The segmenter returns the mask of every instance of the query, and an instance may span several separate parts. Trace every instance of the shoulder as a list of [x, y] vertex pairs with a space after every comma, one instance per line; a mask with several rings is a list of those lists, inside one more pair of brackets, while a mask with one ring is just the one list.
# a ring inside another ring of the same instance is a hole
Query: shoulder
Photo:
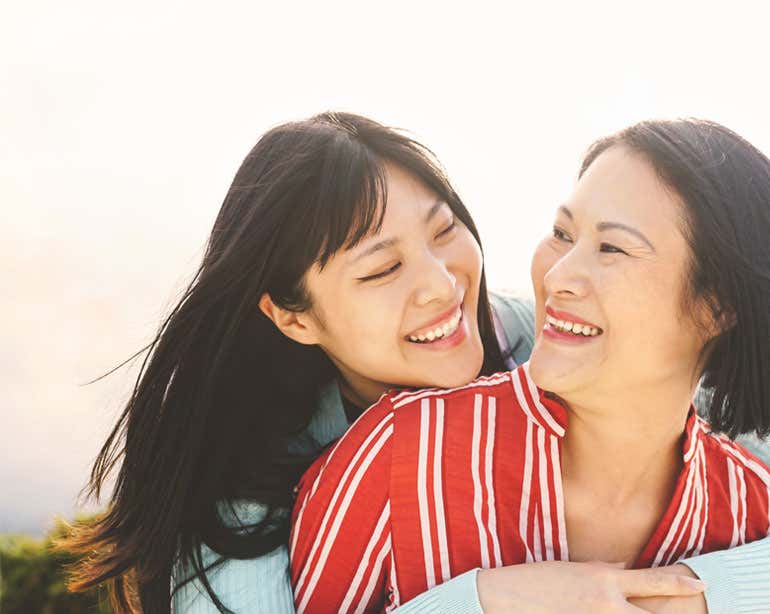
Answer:
[[534, 311], [534, 303], [532, 299], [524, 293], [511, 290], [494, 290], [489, 292], [489, 298], [494, 307], [512, 311], [521, 317], [531, 319]]
[[433, 402], [439, 400], [446, 402], [456, 402], [461, 403], [474, 398], [477, 394], [494, 395], [501, 395], [511, 390], [511, 373], [506, 371], [487, 376], [480, 377], [466, 385], [451, 389], [433, 388], [405, 391], [399, 393], [391, 394], [389, 398], [394, 416], [400, 419], [407, 417], [414, 418], [419, 415], [414, 410], [421, 407], [427, 407]]
[[730, 439], [724, 434], [711, 431], [709, 423], [701, 418], [698, 418], [704, 449], [707, 459], [709, 481], [718, 480], [726, 486], [725, 492], [729, 494], [733, 488], [740, 491], [745, 487], [747, 496], [756, 498], [765, 508], [765, 515], [767, 519], [767, 507], [770, 503], [770, 468], [760, 459], [739, 443]]
[[[237, 612], [258, 611], [288, 612], [293, 611], [293, 599], [287, 570], [289, 561], [286, 547], [282, 546], [267, 554], [251, 559], [225, 559], [222, 563], [211, 568], [221, 557], [204, 544], [201, 549], [203, 567], [207, 569], [206, 578], [217, 597], [230, 609]], [[192, 614], [220, 614], [199, 577], [186, 581], [196, 575], [191, 561], [179, 561], [173, 567], [172, 582], [175, 589], [172, 595], [172, 610]]]
[[385, 394], [353, 423], [348, 430], [315, 461], [302, 477], [297, 488], [298, 499], [295, 504], [295, 513], [312, 498], [322, 498], [324, 489], [332, 488], [336, 485], [354, 478], [357, 473], [370, 471], [382, 473], [386, 468], [389, 459], [390, 445], [393, 432], [393, 407], [389, 395]]
[[516, 364], [520, 364], [528, 360], [534, 341], [534, 305], [532, 300], [516, 293], [504, 291], [489, 292], [490, 304], [492, 308], [496, 323], [501, 329], [505, 337], [507, 352], [505, 358], [512, 358]]

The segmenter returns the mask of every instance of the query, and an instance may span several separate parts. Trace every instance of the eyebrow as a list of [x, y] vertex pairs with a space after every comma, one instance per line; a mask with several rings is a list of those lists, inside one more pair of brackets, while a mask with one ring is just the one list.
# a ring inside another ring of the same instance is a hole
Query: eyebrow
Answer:
[[441, 210], [444, 205], [449, 206], [443, 200], [439, 200], [434, 204], [428, 212], [425, 218], [425, 223], [427, 223]]
[[[596, 228], [599, 231], [603, 231], [615, 229], [622, 230], [636, 237], [645, 243], [652, 251], [656, 253], [656, 249], [649, 239], [640, 231], [628, 225], [618, 222], [605, 221], [597, 223]], [[575, 220], [572, 213], [566, 206], [562, 205], [557, 209], [571, 220]]]
[[351, 264], [355, 263], [364, 258], [377, 252], [394, 246], [399, 243], [400, 240], [391, 238], [392, 239], [386, 239], [378, 242], [368, 248], [361, 253], [352, 260]]
[[[374, 244], [366, 249], [354, 258], [351, 262], [352, 264], [379, 251], [393, 247], [399, 243], [399, 239], [395, 238], [388, 239], [385, 239]], [[426, 224], [445, 206], [449, 206], [442, 199], [434, 203], [426, 215], [424, 221]]]

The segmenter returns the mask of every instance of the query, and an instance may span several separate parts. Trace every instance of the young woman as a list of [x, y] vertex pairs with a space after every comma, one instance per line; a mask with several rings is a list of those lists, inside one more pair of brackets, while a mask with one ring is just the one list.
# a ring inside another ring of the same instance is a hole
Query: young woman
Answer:
[[[449, 391], [437, 389], [386, 393], [302, 479], [291, 544], [292, 574], [298, 613], [390, 610], [423, 591], [471, 569], [546, 560], [611, 560], [635, 567], [657, 566], [702, 552], [732, 547], [766, 537], [770, 531], [770, 468], [720, 433], [770, 432], [770, 386], [761, 366], [770, 362], [770, 160], [730, 130], [706, 121], [644, 122], [596, 143], [586, 158], [578, 184], [569, 201], [559, 208], [553, 234], [537, 249], [532, 266], [538, 333], [530, 362], [512, 372], [501, 373]], [[712, 391], [708, 412], [712, 426], [696, 416], [691, 400], [702, 376]]]
[[[95, 526], [79, 526], [62, 545], [88, 555], [74, 579], [76, 589], [110, 582], [119, 612], [140, 605], [145, 612], [169, 612], [169, 584], [172, 579], [174, 612], [292, 612], [293, 606], [287, 571], [288, 510], [298, 477], [326, 445], [341, 435], [362, 409], [390, 387], [456, 386], [505, 368], [492, 318], [509, 355], [517, 364], [528, 358], [533, 335], [530, 309], [518, 301], [487, 295], [477, 233], [469, 214], [428, 151], [419, 144], [370, 120], [349, 114], [323, 114], [309, 120], [279, 126], [263, 136], [242, 165], [223, 204], [198, 273], [156, 337], [126, 409], [99, 456], [92, 475], [91, 490], [97, 497], [111, 470], [122, 461], [110, 508]], [[531, 602], [527, 590], [559, 583], [566, 593], [553, 601], [553, 611], [566, 606], [579, 613], [589, 592], [615, 596], [693, 593], [692, 589], [654, 573], [642, 575], [588, 564], [541, 564], [522, 569], [491, 570], [478, 577], [481, 600], [524, 609]], [[420, 596], [402, 610], [479, 608], [475, 573]]]

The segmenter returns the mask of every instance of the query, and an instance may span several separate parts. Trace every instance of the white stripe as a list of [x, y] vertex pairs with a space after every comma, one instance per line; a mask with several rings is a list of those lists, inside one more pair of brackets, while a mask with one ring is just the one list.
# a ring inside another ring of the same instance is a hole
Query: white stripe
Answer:
[[559, 533], [559, 539], [561, 558], [562, 561], [569, 561], [567, 534], [566, 536], [566, 521], [564, 515], [564, 505], [563, 488], [560, 462], [559, 441], [555, 435], [550, 435], [551, 445], [551, 463], [554, 477], [557, 518]]
[[[687, 525], [693, 522], [693, 512], [695, 508], [695, 491], [697, 484], [697, 467], [694, 463], [690, 463], [687, 467], [687, 483], [682, 501], [687, 503], [683, 509], [684, 513], [681, 520], [682, 531], [676, 539], [662, 565], [669, 565], [677, 558], [677, 553], [687, 530]], [[687, 485], [691, 486], [688, 489]]]
[[533, 421], [527, 419], [527, 424], [525, 448], [525, 462], [522, 482], [519, 526], [519, 530], [521, 538], [526, 550], [526, 563], [534, 561], [528, 540], [528, 523], [529, 507], [531, 495], [531, 487], [533, 464], [532, 433]]
[[543, 561], [542, 550], [542, 542], [540, 534], [539, 513], [538, 513], [537, 504], [536, 506], [534, 518], [534, 561], [539, 562]]
[[443, 461], [444, 404], [444, 399], [438, 398], [436, 402], [436, 434], [434, 450], [434, 497], [436, 521], [442, 577], [445, 583], [451, 576], [449, 561], [443, 492], [443, 481], [442, 477]]
[[519, 370], [512, 372], [511, 377], [512, 385], [520, 407], [531, 421], [541, 426], [539, 422], [536, 419], [531, 410], [522, 387], [518, 372]]
[[703, 446], [700, 446], [698, 452], [701, 461], [703, 493], [704, 497], [704, 517], [700, 536], [697, 547], [692, 556], [698, 556], [702, 551], [708, 526], [709, 514], [709, 498], [708, 483], [707, 466], [705, 454]]
[[[372, 431], [358, 450], [344, 472], [342, 477], [337, 485], [336, 489], [324, 515], [321, 526], [317, 534], [309, 556], [306, 561], [306, 566], [303, 571], [297, 584], [295, 591], [297, 595], [302, 587], [310, 568], [316, 552], [322, 542], [327, 524], [337, 501], [345, 488], [347, 480], [357, 462], [364, 453], [369, 444], [378, 436], [387, 423], [392, 420], [392, 413], [388, 413]], [[330, 454], [329, 461], [339, 447], [340, 443], [338, 442]], [[298, 521], [301, 520], [305, 508], [303, 506], [298, 515]], [[294, 536], [298, 535], [299, 531], [295, 528]], [[340, 442], [345, 439], [344, 435]]]
[[541, 502], [541, 512], [543, 519], [543, 528], [545, 548], [544, 553], [545, 560], [554, 560], [553, 540], [548, 479], [548, 469], [546, 455], [545, 431], [542, 427], [538, 432], [539, 475], [539, 482]]
[[696, 418], [694, 422], [693, 428], [690, 435], [690, 439], [688, 448], [685, 454], [683, 459], [685, 463], [689, 462], [694, 454], [695, 453], [696, 445], [699, 441], [699, 437], [700, 421]]
[[768, 490], [768, 529], [770, 532], [770, 473], [763, 465], [752, 460], [744, 456], [739, 450], [735, 448], [733, 443], [728, 438], [718, 435], [717, 440], [725, 451], [737, 459], [741, 461], [745, 468], [750, 469], [764, 484]]
[[[323, 545], [318, 562], [309, 581], [298, 610], [303, 610], [311, 596], [318, 582], [340, 527], [344, 519], [351, 501], [363, 477], [374, 460], [393, 433], [393, 425], [389, 424], [379, 439], [371, 449], [354, 476], [342, 501], [329, 531], [327, 538], [323, 541]], [[294, 593], [299, 594], [305, 576], [310, 567], [310, 564], [305, 569]], [[331, 510], [332, 505], [327, 512]]]
[[564, 428], [555, 420], [549, 411], [541, 402], [539, 392], [529, 373], [529, 362], [526, 362], [522, 367], [526, 376], [527, 384], [533, 401], [538, 412], [548, 424], [551, 429], [559, 436], [564, 436], [565, 432]]
[[[345, 439], [344, 433], [339, 441], [335, 444], [326, 460], [319, 471], [313, 483], [311, 490], [306, 496], [299, 511], [296, 521], [292, 527], [290, 550], [290, 557], [294, 553], [298, 536], [300, 532], [300, 528], [304, 514], [306, 504], [310, 497], [314, 495], [317, 489], [324, 471], [334, 457], [340, 446], [339, 444]], [[380, 426], [384, 420], [375, 428], [375, 432]], [[389, 417], [393, 414], [389, 414]]]
[[703, 481], [701, 473], [701, 469], [700, 456], [697, 452], [701, 446], [699, 441], [697, 448], [692, 449], [696, 457], [693, 462], [695, 466], [696, 475], [695, 473], [694, 494], [696, 503], [694, 515], [692, 517], [690, 535], [684, 552], [682, 558], [686, 558], [696, 544], [696, 540], [701, 530], [701, 514], [703, 502]]
[[740, 466], [736, 467], [739, 484], [739, 493], [741, 508], [741, 513], [739, 527], [739, 544], [741, 545], [745, 544], [746, 540], [747, 505], [747, 490], [744, 475], [744, 470]]
[[726, 459], [729, 483], [730, 505], [731, 515], [733, 523], [733, 529], [731, 541], [728, 548], [732, 548], [737, 545], [739, 536], [738, 517], [738, 497], [735, 470], [735, 465], [733, 461], [729, 456]]
[[385, 557], [391, 549], [391, 540], [389, 535], [375, 560], [375, 565], [361, 599], [355, 611], [358, 614], [362, 613], [365, 611], [372, 594], [379, 579], [383, 561]]
[[502, 567], [502, 562], [501, 551], [497, 531], [496, 519], [495, 498], [493, 475], [493, 460], [496, 417], [496, 398], [490, 396], [488, 399], [488, 412], [487, 435], [485, 455], [485, 459], [488, 517], [488, 530], [492, 540], [495, 563], [495, 567]]
[[482, 488], [480, 478], [480, 471], [479, 467], [480, 461], [481, 417], [483, 398], [481, 394], [474, 395], [474, 415], [472, 449], [472, 474], [474, 490], [474, 497], [473, 508], [479, 536], [481, 561], [481, 567], [486, 569], [490, 567], [490, 560], [487, 539], [482, 520]]
[[428, 443], [430, 417], [430, 399], [423, 399], [421, 404], [418, 463], [417, 490], [422, 544], [424, 554], [423, 558], [425, 567], [426, 579], [429, 588], [435, 586], [435, 574], [433, 556], [433, 549], [430, 530], [430, 512], [428, 504], [427, 479]]
[[749, 469], [770, 489], [770, 472], [762, 465], [744, 456], [728, 438], [716, 437], [717, 440], [723, 449], [742, 463], [745, 468]]
[[[380, 540], [390, 515], [390, 505], [388, 500], [385, 505], [372, 535], [370, 539], [358, 568], [340, 608], [340, 612], [346, 612], [350, 607], [353, 600], [357, 594], [366, 572], [370, 565], [373, 552], [375, 547]], [[374, 569], [371, 574], [374, 575]]]
[[689, 494], [686, 498], [687, 504], [684, 509], [682, 521], [682, 530], [665, 559], [664, 565], [669, 565], [674, 561], [675, 557], [678, 559], [677, 554], [685, 534], [687, 533], [687, 526], [694, 521], [693, 515], [696, 502], [697, 479], [698, 467], [696, 463], [690, 463], [687, 467], [688, 474], [687, 478], [692, 487]]
[[484, 381], [475, 381], [470, 384], [460, 387], [452, 389], [442, 389], [423, 391], [414, 395], [414, 396], [402, 399], [393, 405], [394, 409], [401, 407], [409, 403], [426, 398], [441, 395], [446, 395], [453, 392], [478, 387], [480, 388], [494, 386], [504, 382], [510, 377], [507, 372], [494, 379]]
[[503, 373], [498, 373], [488, 376], [481, 376], [468, 384], [455, 388], [446, 389], [433, 387], [429, 388], [424, 388], [417, 390], [405, 390], [393, 395], [390, 399], [392, 403], [402, 400], [410, 396], [419, 396], [426, 392], [436, 392], [445, 393], [468, 388], [478, 385], [484, 385], [485, 382], [494, 381], [495, 384], [505, 381], [506, 378], [511, 375], [507, 372]]
[[658, 551], [651, 567], [658, 567], [669, 548], [678, 530], [683, 517], [688, 506], [690, 493], [694, 472], [691, 467], [689, 469], [685, 489], [676, 514], [663, 543]]

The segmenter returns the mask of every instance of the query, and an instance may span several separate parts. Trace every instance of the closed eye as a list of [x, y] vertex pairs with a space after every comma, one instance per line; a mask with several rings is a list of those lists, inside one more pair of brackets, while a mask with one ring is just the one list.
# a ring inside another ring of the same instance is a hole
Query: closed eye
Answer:
[[440, 238], [447, 235], [456, 228], [456, 221], [454, 218], [451, 223], [445, 228], [436, 235], [436, 238]]
[[394, 264], [394, 265], [388, 269], [383, 271], [366, 277], [358, 278], [358, 281], [364, 282], [378, 279], [383, 278], [391, 274], [397, 270], [401, 267], [401, 262]]

